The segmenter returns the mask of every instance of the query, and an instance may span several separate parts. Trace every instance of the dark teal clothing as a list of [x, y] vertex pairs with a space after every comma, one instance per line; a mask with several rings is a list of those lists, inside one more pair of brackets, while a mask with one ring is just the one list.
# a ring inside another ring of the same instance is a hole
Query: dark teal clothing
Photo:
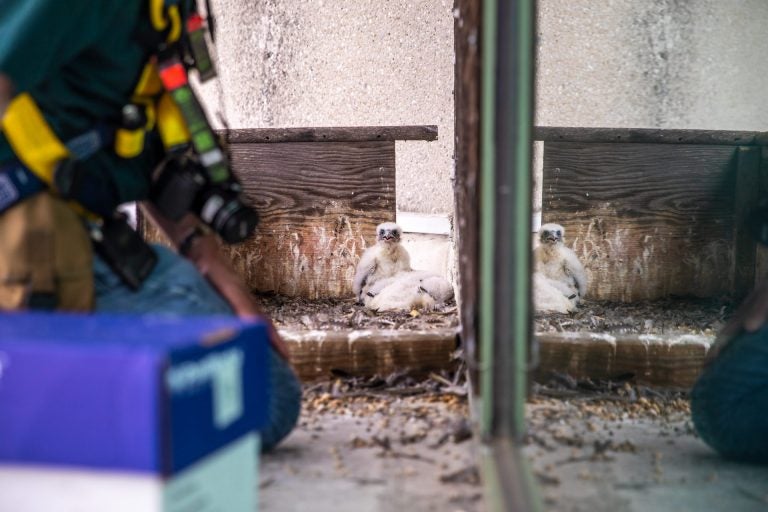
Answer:
[[[90, 129], [98, 122], [117, 122], [122, 107], [129, 101], [149, 51], [136, 37], [138, 30], [150, 31], [151, 27], [145, 11], [146, 0], [3, 0], [0, 9], [0, 72], [8, 76], [15, 85], [18, 93], [27, 92], [35, 99], [56, 134], [65, 142]], [[104, 193], [112, 193], [122, 202], [146, 197], [150, 172], [158, 156], [149, 153], [132, 160], [121, 159], [108, 150], [87, 161], [85, 167], [90, 174], [97, 177], [91, 187]], [[0, 135], [0, 163], [13, 159], [13, 154], [6, 139]]]
[[705, 370], [691, 392], [691, 408], [693, 421], [701, 438], [724, 457], [736, 460], [768, 464], [768, 325], [756, 333], [742, 334], [731, 341]]

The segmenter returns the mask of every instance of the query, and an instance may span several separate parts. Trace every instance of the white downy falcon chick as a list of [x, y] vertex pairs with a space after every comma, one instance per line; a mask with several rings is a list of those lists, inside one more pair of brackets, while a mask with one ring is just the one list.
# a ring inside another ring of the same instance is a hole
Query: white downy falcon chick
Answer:
[[377, 226], [376, 231], [377, 241], [375, 245], [367, 249], [361, 257], [357, 266], [353, 284], [353, 290], [358, 301], [362, 302], [368, 290], [380, 280], [386, 278], [391, 277], [400, 272], [411, 271], [410, 257], [406, 249], [400, 244], [402, 229], [394, 222], [385, 222]]
[[568, 298], [568, 291], [563, 289], [564, 288], [562, 284], [548, 278], [539, 272], [535, 272], [533, 276], [533, 292], [535, 308], [536, 312], [542, 312], [549, 313], [553, 312], [560, 313], [568, 313], [576, 310], [576, 304]]
[[574, 252], [563, 244], [565, 231], [561, 225], [552, 223], [542, 225], [539, 234], [540, 245], [534, 250], [534, 270], [551, 281], [549, 284], [559, 290], [576, 306], [585, 295], [587, 287], [587, 279], [585, 269]]
[[413, 270], [398, 273], [394, 276], [380, 280], [370, 287], [363, 298], [364, 304], [372, 310], [383, 311], [421, 309], [434, 309], [454, 297], [453, 287], [448, 280], [432, 272], [423, 270]]
[[376, 311], [393, 311], [400, 310], [409, 311], [413, 309], [434, 309], [436, 302], [434, 298], [421, 288], [421, 281], [417, 275], [419, 271], [410, 271], [401, 273], [378, 282], [367, 292], [364, 302], [369, 309]]

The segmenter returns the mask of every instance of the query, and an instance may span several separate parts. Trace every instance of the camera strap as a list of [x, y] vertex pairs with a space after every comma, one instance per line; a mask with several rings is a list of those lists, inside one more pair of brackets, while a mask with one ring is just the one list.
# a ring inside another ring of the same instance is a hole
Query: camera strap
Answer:
[[[167, 111], [180, 115], [189, 132], [189, 141], [198, 157], [200, 163], [206, 171], [208, 177], [213, 184], [226, 183], [232, 179], [225, 153], [220, 146], [218, 139], [209, 122], [200, 103], [190, 85], [187, 70], [176, 52], [171, 47], [159, 52], [157, 63], [160, 79], [173, 102], [178, 107], [177, 111]], [[162, 126], [165, 121], [161, 116], [158, 120], [162, 131]]]

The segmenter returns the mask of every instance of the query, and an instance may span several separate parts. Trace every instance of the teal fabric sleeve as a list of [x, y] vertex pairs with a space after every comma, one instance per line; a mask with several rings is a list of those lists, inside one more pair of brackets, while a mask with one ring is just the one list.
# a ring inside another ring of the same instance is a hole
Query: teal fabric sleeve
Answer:
[[[129, 102], [136, 83], [148, 56], [148, 49], [136, 37], [138, 31], [152, 30], [145, 9], [148, 0], [0, 0], [0, 72], [8, 75], [15, 84], [18, 92], [28, 92], [34, 98], [51, 127], [61, 140], [67, 141], [91, 129], [98, 123], [119, 123], [121, 108]], [[82, 164], [83, 178], [89, 183], [83, 190], [83, 204], [98, 203], [102, 208], [122, 202], [146, 198], [151, 170], [162, 155], [148, 150], [136, 159], [121, 159], [108, 148]], [[13, 154], [5, 138], [0, 135], [0, 163], [13, 158]]]
[[100, 0], [95, 2], [87, 0], [3, 0], [0, 12], [0, 72], [9, 76], [14, 83], [18, 91], [26, 91], [42, 82], [46, 76], [60, 68], [89, 45], [96, 41], [102, 27], [101, 22], [105, 7], [112, 2]]

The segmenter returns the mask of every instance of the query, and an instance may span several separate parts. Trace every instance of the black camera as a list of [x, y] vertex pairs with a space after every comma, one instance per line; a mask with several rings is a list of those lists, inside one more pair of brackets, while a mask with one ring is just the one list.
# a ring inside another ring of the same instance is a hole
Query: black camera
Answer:
[[154, 268], [158, 259], [157, 255], [129, 224], [124, 214], [115, 214], [89, 224], [90, 236], [95, 250], [131, 290], [138, 290], [143, 282], [150, 274]]
[[177, 155], [167, 160], [161, 167], [153, 184], [149, 198], [162, 214], [173, 220], [179, 220], [186, 212], [192, 212], [210, 227], [227, 243], [232, 244], [242, 242], [253, 233], [259, 221], [257, 212], [245, 204], [242, 199], [243, 194], [241, 185], [233, 179], [220, 183], [211, 183], [205, 170], [195, 159], [185, 155]]

